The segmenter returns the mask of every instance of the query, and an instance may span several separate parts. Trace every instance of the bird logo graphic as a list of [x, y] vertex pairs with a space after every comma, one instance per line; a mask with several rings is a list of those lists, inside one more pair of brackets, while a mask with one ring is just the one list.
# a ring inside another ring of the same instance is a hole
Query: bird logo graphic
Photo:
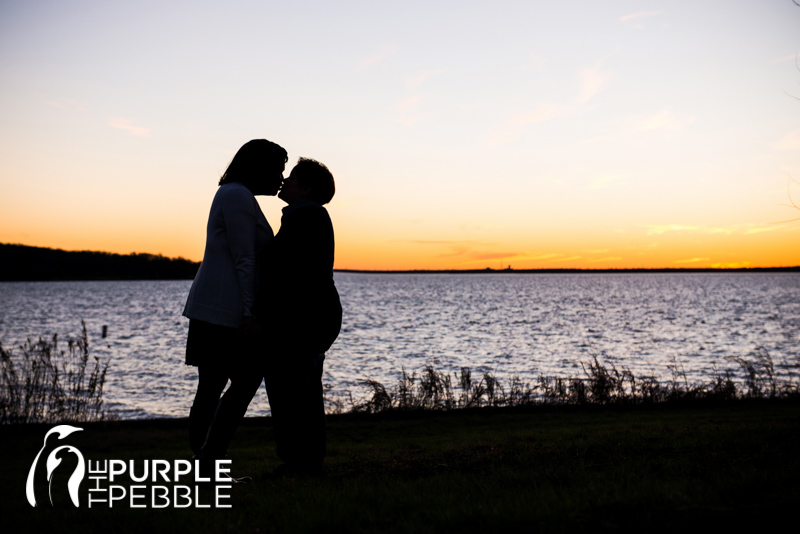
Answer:
[[[52, 474], [63, 460], [57, 456], [62, 451], [70, 452], [76, 455], [78, 459], [78, 463], [68, 481], [67, 485], [69, 496], [75, 507], [79, 507], [79, 501], [78, 490], [86, 472], [85, 460], [81, 452], [76, 448], [70, 445], [63, 445], [56, 448], [46, 457], [46, 471], [48, 483], [48, 493], [51, 505], [53, 504], [52, 493]], [[48, 444], [48, 438], [55, 433], [60, 441], [73, 433], [84, 429], [68, 425], [57, 425], [45, 434], [43, 446], [37, 454], [29, 471], [26, 484], [26, 493], [27, 499], [31, 506], [37, 507], [37, 502], [34, 491], [34, 477], [37, 465]]]

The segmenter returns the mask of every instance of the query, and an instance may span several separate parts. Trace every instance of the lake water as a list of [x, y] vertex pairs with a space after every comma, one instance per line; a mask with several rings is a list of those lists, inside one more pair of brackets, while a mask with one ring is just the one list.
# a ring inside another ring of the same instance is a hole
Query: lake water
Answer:
[[[582, 377], [581, 363], [597, 356], [600, 361], [631, 369], [636, 375], [654, 375], [667, 381], [672, 375], [667, 366], [676, 362], [683, 366], [690, 381], [706, 381], [714, 370], [738, 369], [727, 357], [746, 357], [763, 348], [772, 356], [779, 376], [797, 380], [800, 369], [800, 273], [562, 274], [373, 274], [335, 273], [344, 308], [343, 330], [327, 357], [324, 379], [334, 395], [363, 395], [359, 381], [366, 376], [394, 386], [403, 368], [412, 372], [430, 363], [439, 370], [455, 372], [464, 365], [477, 372], [490, 371], [503, 381], [515, 375], [532, 382], [538, 376]], [[78, 335], [81, 318], [86, 322], [92, 354], [111, 359], [105, 390], [106, 406], [124, 418], [187, 416], [196, 386], [196, 369], [183, 364], [188, 320], [180, 316], [191, 281], [100, 281], [96, 282], [0, 282], [0, 342], [19, 355], [18, 345], [28, 337], [59, 335], [61, 340]], [[270, 410], [262, 387], [247, 414], [264, 415]], [[102, 326], [108, 324], [108, 338], [101, 338]]]

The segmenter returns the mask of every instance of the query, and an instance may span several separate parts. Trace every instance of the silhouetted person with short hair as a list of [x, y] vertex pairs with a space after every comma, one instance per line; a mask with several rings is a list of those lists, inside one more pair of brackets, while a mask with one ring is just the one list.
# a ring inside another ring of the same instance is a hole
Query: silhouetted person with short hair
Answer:
[[335, 191], [334, 179], [327, 167], [311, 159], [301, 158], [283, 185], [278, 196], [288, 204], [283, 210], [280, 230], [269, 246], [263, 266], [258, 303], [258, 319], [266, 332], [264, 349], [265, 361], [264, 372], [275, 431], [278, 457], [286, 464], [276, 469], [278, 473], [321, 475], [328, 474], [323, 461], [326, 451], [326, 436], [322, 378], [325, 354], [339, 334], [342, 318], [342, 309], [333, 278], [334, 250], [334, 233], [330, 217], [323, 205], [330, 201]]
[[[190, 444], [195, 456], [200, 456], [203, 449], [208, 459], [224, 458], [230, 440], [262, 380], [260, 366], [256, 361], [255, 332], [257, 328], [254, 312], [258, 287], [257, 257], [273, 237], [273, 232], [255, 199], [255, 195], [275, 195], [282, 184], [287, 154], [282, 147], [264, 139], [256, 139], [244, 144], [235, 155], [221, 179], [210, 210], [203, 261], [192, 284], [183, 314], [190, 319], [186, 351], [186, 364], [198, 367], [198, 387], [189, 417]], [[230, 378], [231, 385], [220, 400], [221, 394]], [[209, 436], [214, 436], [213, 442], [205, 443]]]

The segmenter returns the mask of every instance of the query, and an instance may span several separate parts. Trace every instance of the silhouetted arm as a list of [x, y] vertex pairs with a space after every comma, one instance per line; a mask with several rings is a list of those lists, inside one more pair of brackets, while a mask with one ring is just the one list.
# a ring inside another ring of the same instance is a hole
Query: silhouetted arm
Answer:
[[244, 318], [253, 317], [253, 307], [255, 303], [256, 251], [256, 239], [257, 217], [255, 201], [252, 193], [246, 190], [236, 190], [227, 197], [222, 209], [229, 252], [233, 260], [244, 311]]

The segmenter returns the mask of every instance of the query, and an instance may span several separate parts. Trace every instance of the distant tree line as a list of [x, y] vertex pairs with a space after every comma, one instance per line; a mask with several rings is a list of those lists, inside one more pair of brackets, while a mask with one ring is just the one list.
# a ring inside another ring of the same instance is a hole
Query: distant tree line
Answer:
[[75, 252], [62, 250], [11, 244], [0, 244], [0, 281], [42, 281], [65, 280], [164, 280], [193, 279], [200, 263], [181, 258], [168, 258], [161, 255], [138, 253], [124, 255], [102, 252], [80, 251]]
[[[11, 244], [0, 244], [0, 281], [98, 280], [163, 280], [194, 279], [200, 263], [181, 258], [169, 258], [159, 255], [140, 253], [125, 255], [87, 251], [74, 252], [54, 249]], [[337, 269], [336, 272], [370, 273], [403, 273], [436, 274], [445, 273], [462, 274], [513, 273], [517, 274], [534, 273], [572, 274], [577, 273], [679, 273], [702, 272], [800, 272], [800, 266], [787, 267], [722, 269], [718, 268], [604, 269], [511, 269], [447, 270], [376, 271]]]

